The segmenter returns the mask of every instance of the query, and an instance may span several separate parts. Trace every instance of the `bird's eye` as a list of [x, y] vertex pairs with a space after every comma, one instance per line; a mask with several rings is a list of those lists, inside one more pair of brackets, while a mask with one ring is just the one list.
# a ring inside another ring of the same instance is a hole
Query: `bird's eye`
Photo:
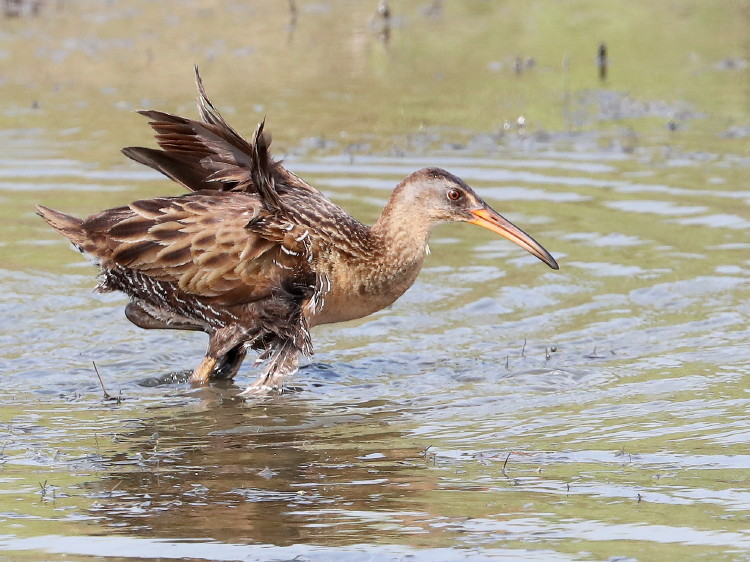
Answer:
[[447, 192], [447, 196], [451, 201], [455, 201], [459, 200], [462, 196], [462, 192], [460, 190], [456, 189], [452, 189]]

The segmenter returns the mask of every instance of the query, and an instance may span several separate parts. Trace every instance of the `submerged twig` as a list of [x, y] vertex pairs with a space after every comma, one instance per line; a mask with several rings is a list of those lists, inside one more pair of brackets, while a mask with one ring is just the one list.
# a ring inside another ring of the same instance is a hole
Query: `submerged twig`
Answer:
[[39, 482], [40, 490], [40, 496], [42, 500], [48, 500], [55, 501], [55, 488], [52, 484], [48, 484], [48, 479], [43, 482]]
[[510, 457], [512, 453], [512, 451], [510, 451], [507, 456], [503, 464], [501, 471], [505, 477], [506, 475], [507, 477], [506, 471], [506, 467]]
[[428, 455], [428, 451], [433, 447], [429, 444], [422, 452], [420, 456], [422, 456], [426, 462], [428, 458], [431, 457], [434, 465], [436, 465], [436, 460], [437, 454], [435, 453], [430, 454], [432, 455]]
[[103, 393], [103, 397], [105, 401], [115, 401], [119, 404], [122, 400], [122, 397], [118, 396], [113, 396], [108, 393], [105, 388], [103, 382], [102, 378], [94, 361], [92, 361], [93, 366], [96, 374], [100, 383]]
[[598, 47], [597, 56], [597, 65], [599, 73], [599, 78], [602, 83], [607, 80], [608, 60], [607, 49], [606, 45], [603, 41]]
[[297, 7], [296, 0], [288, 0], [289, 14], [289, 22], [287, 26], [287, 38], [288, 44], [292, 42], [297, 25], [298, 10]]
[[521, 356], [525, 358], [526, 357], [525, 353], [525, 349], [527, 344], [527, 340], [525, 337], [521, 352]]

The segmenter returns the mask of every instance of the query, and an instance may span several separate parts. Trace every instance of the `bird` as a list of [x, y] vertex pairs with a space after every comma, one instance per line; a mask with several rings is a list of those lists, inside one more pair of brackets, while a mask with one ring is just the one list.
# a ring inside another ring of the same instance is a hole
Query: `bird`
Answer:
[[559, 264], [540, 243], [490, 207], [465, 181], [443, 169], [431, 166], [411, 173], [395, 187], [379, 217], [371, 226], [361, 223], [273, 157], [269, 150], [270, 138], [263, 119], [248, 142], [230, 126], [208, 98], [197, 66], [195, 70], [200, 121], [156, 110], [139, 110], [149, 121], [159, 148], [127, 147], [121, 151], [132, 160], [155, 169], [189, 191], [179, 195], [143, 199], [81, 218], [37, 204], [37, 213], [99, 267], [98, 292], [120, 291], [130, 298], [124, 312], [128, 320], [140, 328], [200, 331], [209, 335], [205, 356], [189, 377], [197, 385], [235, 377], [249, 350], [256, 351], [260, 374], [240, 395], [246, 397], [284, 391], [284, 383], [298, 370], [301, 357], [313, 357], [311, 327], [362, 318], [391, 305], [414, 283], [429, 251], [428, 241], [433, 228], [440, 223], [465, 222], [481, 226], [510, 240], [556, 270]]

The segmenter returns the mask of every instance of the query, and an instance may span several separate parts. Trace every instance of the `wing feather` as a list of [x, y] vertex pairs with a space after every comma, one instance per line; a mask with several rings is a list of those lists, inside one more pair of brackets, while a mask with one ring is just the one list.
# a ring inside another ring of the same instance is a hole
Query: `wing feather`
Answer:
[[[122, 150], [126, 156], [158, 171], [192, 191], [210, 190], [258, 193], [265, 202], [281, 209], [286, 195], [296, 193], [312, 194], [323, 197], [318, 190], [282, 166], [281, 162], [274, 159], [268, 150], [272, 140], [261, 122], [251, 142], [247, 141], [228, 124], [207, 96], [199, 73], [196, 67], [196, 82], [199, 93], [198, 106], [202, 122], [155, 110], [138, 111], [147, 118], [161, 150], [141, 147], [128, 147]], [[268, 185], [273, 185], [272, 193], [265, 190]]]
[[214, 300], [220, 304], [235, 304], [257, 300], [268, 296], [271, 292], [296, 275], [310, 276], [310, 260], [300, 247], [281, 249], [300, 227], [292, 222], [285, 225], [283, 216], [269, 213], [256, 195], [235, 193], [230, 196], [214, 192], [203, 192], [177, 197], [137, 201], [128, 206], [101, 213], [84, 222], [83, 227], [97, 244], [98, 256], [106, 269], [119, 266], [137, 271], [153, 279], [174, 284], [185, 293]]

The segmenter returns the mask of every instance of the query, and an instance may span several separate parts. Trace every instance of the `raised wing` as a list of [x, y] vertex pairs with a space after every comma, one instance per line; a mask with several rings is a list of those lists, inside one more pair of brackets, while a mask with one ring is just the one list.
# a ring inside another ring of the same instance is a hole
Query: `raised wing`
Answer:
[[252, 142], [248, 142], [227, 123], [207, 96], [196, 66], [196, 81], [199, 93], [198, 105], [202, 122], [158, 111], [139, 111], [143, 115], [148, 117], [161, 150], [141, 147], [130, 147], [123, 149], [123, 153], [131, 159], [155, 169], [193, 191], [208, 190], [258, 193], [259, 183], [255, 173], [258, 168], [266, 170], [276, 189], [274, 194], [260, 193], [264, 200], [276, 196], [283, 199], [285, 193], [300, 191], [320, 195], [319, 191], [275, 161], [268, 152], [271, 137], [263, 132], [263, 122], [257, 129]]
[[212, 298], [217, 304], [230, 305], [266, 298], [279, 288], [297, 284], [297, 290], [306, 291], [305, 285], [315, 284], [315, 277], [311, 269], [312, 251], [306, 229], [266, 210], [258, 197], [250, 194], [224, 195], [207, 191], [181, 196], [135, 201], [128, 206], [101, 212], [89, 218], [81, 225], [96, 249], [87, 249], [100, 259], [102, 267], [108, 270], [118, 266], [137, 271], [154, 279], [174, 284], [183, 292], [204, 298]]

